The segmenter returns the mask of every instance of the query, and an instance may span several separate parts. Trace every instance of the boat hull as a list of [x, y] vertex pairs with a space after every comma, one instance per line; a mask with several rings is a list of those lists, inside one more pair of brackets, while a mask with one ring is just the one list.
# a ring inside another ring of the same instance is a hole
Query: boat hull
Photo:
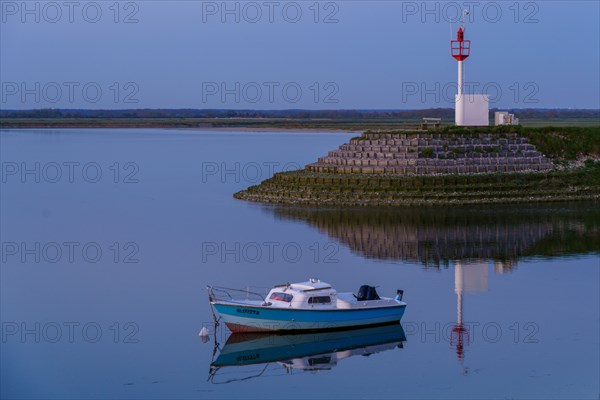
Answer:
[[299, 331], [333, 330], [338, 329], [387, 324], [401, 321], [406, 305], [402, 304], [391, 306], [356, 309], [313, 310], [257, 307], [234, 304], [213, 303], [215, 308], [224, 322], [232, 332], [261, 332], [282, 331], [286, 332]]

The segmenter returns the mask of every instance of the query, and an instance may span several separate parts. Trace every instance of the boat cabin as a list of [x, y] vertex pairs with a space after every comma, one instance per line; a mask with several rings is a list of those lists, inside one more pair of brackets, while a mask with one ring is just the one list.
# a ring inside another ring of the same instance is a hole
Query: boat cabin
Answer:
[[393, 304], [393, 299], [379, 297], [374, 287], [363, 285], [360, 289], [357, 296], [352, 293], [339, 293], [329, 284], [312, 277], [309, 281], [291, 284], [289, 283], [274, 286], [267, 295], [265, 305], [277, 308], [318, 309], [343, 309], [360, 308]]
[[325, 308], [335, 308], [337, 301], [337, 294], [336, 290], [332, 288], [330, 284], [326, 283], [312, 277], [309, 281], [291, 284], [288, 283], [274, 286], [266, 297], [266, 301], [271, 305], [278, 308], [288, 307], [299, 308], [312, 308], [316, 307]]

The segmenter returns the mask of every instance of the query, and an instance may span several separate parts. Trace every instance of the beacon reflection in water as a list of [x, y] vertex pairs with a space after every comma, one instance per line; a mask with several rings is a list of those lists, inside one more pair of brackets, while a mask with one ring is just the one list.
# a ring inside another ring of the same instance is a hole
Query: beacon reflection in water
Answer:
[[456, 260], [454, 267], [454, 287], [457, 298], [457, 320], [451, 332], [450, 339], [450, 345], [455, 348], [457, 358], [461, 365], [464, 374], [467, 374], [468, 370], [465, 365], [465, 347], [469, 345], [471, 338], [471, 334], [468, 328], [463, 322], [464, 318], [463, 297], [464, 293], [484, 292], [488, 292], [488, 261], [465, 263]]
[[[403, 344], [406, 339], [404, 331], [400, 323], [367, 328], [298, 334], [276, 334], [244, 333], [232, 334], [220, 350], [217, 358], [210, 365], [209, 380], [213, 383], [227, 383], [275, 374], [299, 372], [313, 372], [333, 369], [341, 360], [354, 356], [367, 356], [385, 351], [403, 348]], [[230, 368], [224, 373], [226, 367], [235, 367], [234, 371]]]

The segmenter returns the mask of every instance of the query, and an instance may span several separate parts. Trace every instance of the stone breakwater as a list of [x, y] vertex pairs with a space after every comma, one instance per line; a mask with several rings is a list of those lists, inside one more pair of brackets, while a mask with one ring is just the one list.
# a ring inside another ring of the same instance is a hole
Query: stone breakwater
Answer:
[[525, 138], [518, 137], [516, 133], [500, 135], [494, 134], [482, 134], [462, 135], [421, 133], [415, 134], [367, 133], [363, 137], [351, 139], [349, 144], [344, 144], [337, 150], [329, 152], [328, 156], [319, 158], [317, 163], [309, 164], [306, 170], [315, 172], [334, 173], [382, 174], [403, 175], [458, 174], [549, 170], [553, 168], [552, 162], [543, 155]]
[[268, 203], [328, 206], [399, 206], [512, 203], [583, 200], [600, 200], [600, 186], [597, 181], [600, 174], [600, 162], [588, 168], [558, 170], [549, 158], [539, 152], [527, 139], [515, 133], [436, 133], [415, 131], [390, 133], [376, 132], [366, 133], [322, 157], [302, 170], [279, 173], [257, 185], [235, 194], [238, 199]]

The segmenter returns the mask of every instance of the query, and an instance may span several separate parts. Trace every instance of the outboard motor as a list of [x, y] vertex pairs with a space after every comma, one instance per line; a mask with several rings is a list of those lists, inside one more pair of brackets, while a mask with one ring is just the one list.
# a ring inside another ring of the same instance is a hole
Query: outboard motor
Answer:
[[376, 288], [368, 285], [362, 285], [359, 289], [358, 294], [356, 297], [358, 301], [381, 300], [376, 291]]
[[397, 295], [395, 299], [397, 301], [402, 301], [404, 292], [403, 290], [398, 289], [397, 291]]

